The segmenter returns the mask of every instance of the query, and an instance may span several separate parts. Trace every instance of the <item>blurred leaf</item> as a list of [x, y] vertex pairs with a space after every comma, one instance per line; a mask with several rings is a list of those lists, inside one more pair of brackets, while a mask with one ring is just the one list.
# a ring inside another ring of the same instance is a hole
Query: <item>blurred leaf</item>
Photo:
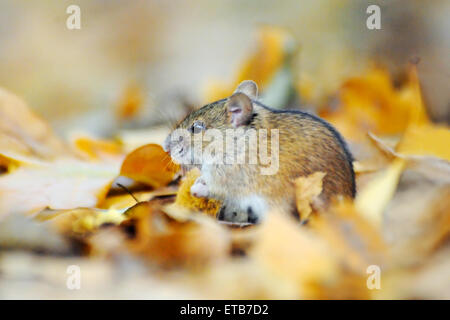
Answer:
[[121, 145], [116, 142], [102, 139], [95, 139], [90, 137], [84, 136], [79, 135], [73, 139], [73, 143], [77, 151], [89, 160], [93, 160], [94, 161], [102, 159], [103, 160], [119, 160], [124, 157]]
[[118, 107], [116, 111], [119, 119], [129, 119], [134, 117], [138, 114], [141, 107], [143, 103], [143, 95], [141, 87], [135, 83], [129, 85], [124, 91], [123, 95], [119, 103]]
[[91, 208], [74, 208], [76, 209], [62, 210], [45, 210], [36, 215], [35, 218], [40, 221], [50, 221], [53, 226], [62, 233], [68, 234], [72, 232], [80, 234], [96, 231], [102, 224], [115, 224], [117, 225], [124, 221], [127, 217], [123, 214], [125, 210], [116, 210], [112, 209], [108, 210], [95, 209]]
[[[448, 200], [450, 196], [450, 185], [430, 185], [426, 186], [418, 183], [409, 187], [405, 190], [401, 191], [398, 201], [390, 205], [386, 218], [389, 223], [385, 226], [384, 231], [385, 235], [389, 242], [393, 256], [393, 260], [398, 265], [404, 267], [412, 267], [424, 264], [429, 256], [441, 249], [445, 248], [450, 238], [450, 203]], [[417, 182], [421, 180], [415, 180]]]
[[203, 215], [199, 215], [191, 216], [188, 220], [182, 221], [175, 220], [170, 217], [154, 204], [150, 202], [142, 202], [127, 210], [126, 214], [131, 220], [124, 222], [123, 226], [128, 229], [132, 226], [134, 233], [133, 237], [129, 240], [130, 249], [136, 253], [145, 256], [152, 262], [160, 264], [164, 266], [171, 267], [182, 265], [196, 267], [200, 267], [207, 263], [216, 262], [225, 257], [230, 247], [229, 236], [225, 229], [216, 223], [215, 220]]
[[71, 246], [67, 238], [47, 225], [42, 224], [29, 217], [24, 216], [20, 214], [16, 214], [8, 216], [0, 221], [0, 248], [12, 250], [34, 250], [38, 252], [43, 252], [53, 254], [66, 254], [70, 253]]
[[56, 137], [46, 122], [32, 112], [25, 103], [24, 101], [0, 87], [0, 154], [9, 158], [14, 158], [14, 154], [25, 155], [33, 155], [49, 159], [67, 152], [61, 140]]
[[[126, 193], [125, 194], [115, 195], [109, 195], [103, 202], [99, 204], [99, 207], [105, 209], [125, 209], [131, 207], [136, 204], [135, 200], [130, 194]], [[176, 196], [177, 192], [175, 188], [161, 188], [154, 191], [138, 191], [132, 192], [133, 195], [139, 202], [152, 200], [154, 197], [171, 196]]]
[[22, 167], [9, 174], [0, 176], [0, 211], [2, 215], [13, 213], [22, 213], [26, 214], [35, 213], [47, 207], [54, 209], [66, 209], [80, 207], [94, 207], [98, 203], [104, 199], [111, 183], [118, 173], [118, 168], [112, 165], [96, 164], [67, 159], [50, 162], [43, 162], [39, 165], [28, 167]]
[[122, 130], [118, 133], [117, 138], [123, 147], [124, 150], [128, 153], [138, 148], [151, 143], [156, 144], [162, 145], [165, 139], [170, 132], [170, 128], [163, 126], [161, 127], [153, 127], [149, 129], [144, 129]]
[[219, 100], [231, 95], [237, 86], [244, 80], [252, 80], [257, 83], [261, 92], [264, 92], [263, 101], [276, 108], [285, 107], [294, 89], [291, 60], [296, 49], [296, 46], [290, 34], [281, 28], [270, 26], [266, 26], [259, 29], [256, 50], [243, 62], [231, 84], [225, 82], [221, 80], [209, 80], [206, 92], [206, 101], [212, 101]]
[[444, 126], [430, 125], [425, 125], [423, 126], [410, 126], [406, 131], [396, 149], [397, 152], [404, 155], [412, 155], [435, 156], [450, 162], [450, 149], [449, 145], [450, 139], [450, 129]]
[[[372, 134], [369, 134], [370, 139], [374, 142], [379, 149], [393, 157], [405, 159], [409, 168], [413, 168], [432, 179], [436, 181], [441, 181], [445, 183], [450, 183], [450, 162], [432, 155], [428, 155], [406, 154], [409, 152], [413, 153], [417, 152], [418, 154], [422, 153], [440, 155], [445, 157], [446, 148], [442, 145], [434, 150], [427, 147], [428, 151], [424, 151], [424, 149], [420, 147], [420, 138], [417, 143], [412, 140], [412, 144], [407, 143], [407, 153], [405, 154], [397, 152], [384, 141]], [[410, 140], [409, 128], [406, 135], [406, 141]], [[439, 142], [432, 142], [432, 144], [439, 146]], [[422, 127], [423, 129], [428, 127]], [[427, 138], [431, 138], [429, 135]], [[422, 143], [424, 142], [422, 138]], [[405, 148], [403, 144], [403, 148]]]
[[326, 243], [308, 230], [299, 226], [293, 219], [276, 212], [269, 213], [266, 220], [259, 229], [253, 246], [249, 252], [249, 256], [256, 261], [258, 265], [280, 281], [291, 283], [297, 288], [296, 296], [306, 299], [313, 299], [320, 284], [330, 282], [336, 277], [338, 271], [336, 262], [331, 254], [329, 254]]
[[335, 253], [342, 263], [358, 274], [366, 274], [366, 268], [370, 265], [374, 265], [383, 266], [387, 261], [387, 248], [378, 229], [373, 226], [370, 222], [362, 216], [358, 208], [350, 201], [340, 201], [331, 206], [326, 212], [316, 217], [311, 222], [312, 228], [317, 231], [320, 236], [327, 241], [332, 249], [331, 252]]
[[349, 79], [341, 86], [339, 93], [339, 104], [336, 111], [323, 110], [320, 115], [334, 124], [345, 137], [350, 137], [355, 140], [361, 140], [368, 131], [373, 132], [378, 135], [387, 134], [396, 134], [404, 132], [407, 127], [410, 123], [425, 124], [428, 120], [424, 106], [422, 102], [418, 80], [416, 72], [414, 68], [410, 69], [409, 80], [405, 85], [397, 89], [393, 85], [387, 71], [379, 68], [373, 68], [362, 76]]

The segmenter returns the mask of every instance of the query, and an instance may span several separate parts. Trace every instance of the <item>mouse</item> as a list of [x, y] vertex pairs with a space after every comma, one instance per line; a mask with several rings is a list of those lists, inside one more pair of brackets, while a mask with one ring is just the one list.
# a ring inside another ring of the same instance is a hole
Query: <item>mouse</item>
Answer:
[[[241, 82], [231, 96], [208, 104], [192, 112], [179, 122], [164, 141], [163, 148], [178, 163], [185, 169], [196, 167], [202, 172], [190, 189], [192, 196], [216, 199], [222, 201], [222, 206], [217, 216], [219, 220], [231, 222], [256, 224], [262, 221], [268, 212], [274, 210], [298, 216], [295, 203], [295, 179], [319, 171], [325, 173], [319, 200], [322, 206], [326, 206], [336, 197], [354, 198], [356, 191], [353, 158], [344, 139], [332, 125], [320, 117], [298, 110], [282, 110], [269, 107], [258, 101], [258, 85], [252, 79]], [[211, 136], [219, 140], [231, 142], [211, 156]], [[210, 142], [196, 145], [196, 141]], [[244, 143], [236, 146], [237, 141]], [[266, 151], [262, 142], [266, 143]]]

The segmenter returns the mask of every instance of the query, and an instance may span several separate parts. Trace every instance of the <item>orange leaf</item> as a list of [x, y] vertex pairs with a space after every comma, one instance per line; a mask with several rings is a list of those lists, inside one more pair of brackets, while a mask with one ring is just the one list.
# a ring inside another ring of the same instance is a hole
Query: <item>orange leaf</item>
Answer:
[[137, 149], [129, 154], [124, 161], [121, 168], [121, 175], [125, 176], [139, 182], [147, 184], [155, 188], [166, 185], [173, 179], [175, 173], [179, 170], [179, 166], [172, 162], [170, 155], [164, 151], [160, 145], [154, 144], [148, 144]]
[[340, 104], [338, 109], [332, 112], [324, 111], [320, 115], [335, 125], [342, 134], [346, 137], [352, 137], [353, 140], [360, 140], [364, 138], [365, 134], [369, 131], [379, 135], [385, 134], [390, 135], [401, 133], [407, 128], [410, 123], [419, 124], [424, 124], [428, 122], [426, 111], [421, 96], [420, 88], [416, 71], [413, 67], [410, 71], [408, 81], [402, 87], [398, 88], [394, 87], [388, 72], [382, 69], [374, 68], [362, 76], [348, 79], [341, 87], [339, 94], [339, 98]]

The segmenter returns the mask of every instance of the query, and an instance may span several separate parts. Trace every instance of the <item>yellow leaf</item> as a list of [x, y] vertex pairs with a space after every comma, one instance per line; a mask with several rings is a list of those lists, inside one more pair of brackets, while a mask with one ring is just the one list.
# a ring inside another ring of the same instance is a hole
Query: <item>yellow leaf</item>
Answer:
[[234, 80], [230, 83], [226, 83], [222, 81], [209, 81], [206, 93], [206, 101], [214, 101], [231, 95], [233, 91], [242, 81], [251, 79], [257, 83], [262, 91], [270, 82], [277, 71], [282, 66], [291, 36], [283, 29], [271, 26], [265, 26], [259, 30], [258, 36], [257, 47], [254, 53], [247, 58], [242, 64]]
[[321, 172], [316, 172], [306, 177], [300, 177], [295, 180], [296, 196], [296, 205], [300, 216], [300, 220], [304, 220], [308, 218], [312, 211], [311, 205], [315, 199], [319, 196], [322, 191], [322, 181], [326, 174], [327, 173]]
[[286, 41], [289, 38], [287, 33], [280, 28], [269, 26], [267, 26], [260, 29], [259, 33], [258, 46], [256, 51], [243, 65], [238, 75], [234, 85], [236, 86], [244, 80], [251, 79], [261, 85], [262, 88], [267, 85], [270, 79], [280, 67], [283, 61], [285, 50]]
[[412, 125], [406, 131], [396, 149], [397, 152], [404, 155], [415, 155], [434, 156], [450, 161], [450, 130], [448, 127], [435, 125], [424, 125], [420, 126]]
[[200, 176], [200, 172], [197, 168], [189, 171], [183, 181], [178, 191], [175, 203], [183, 207], [196, 211], [200, 211], [215, 217], [221, 206], [221, 202], [213, 199], [199, 198], [192, 196], [190, 192], [190, 188], [194, 183], [196, 179]]
[[358, 191], [355, 201], [355, 205], [357, 209], [365, 218], [376, 226], [380, 226], [382, 219], [383, 212], [389, 202], [394, 194], [401, 174], [405, 166], [405, 160], [401, 159], [395, 159], [389, 166], [388, 168], [380, 172], [374, 177], [372, 181], [368, 182], [363, 190]]
[[402, 90], [401, 94], [400, 99], [409, 102], [411, 108], [408, 121], [409, 121], [409, 125], [421, 125], [430, 123], [426, 110], [422, 97], [418, 75], [417, 69], [416, 65], [412, 64], [409, 68], [408, 73], [408, 83], [406, 87]]

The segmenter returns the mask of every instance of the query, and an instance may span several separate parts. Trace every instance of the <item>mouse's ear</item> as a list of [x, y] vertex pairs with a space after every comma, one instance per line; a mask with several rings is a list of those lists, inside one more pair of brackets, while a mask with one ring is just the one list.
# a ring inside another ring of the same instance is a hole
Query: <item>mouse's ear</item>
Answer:
[[241, 82], [234, 92], [235, 93], [243, 93], [247, 95], [250, 99], [255, 100], [257, 99], [258, 95], [258, 89], [257, 85], [254, 81], [250, 80], [246, 80]]
[[235, 93], [230, 97], [228, 99], [226, 103], [227, 111], [230, 116], [230, 122], [235, 128], [245, 124], [251, 119], [253, 111], [253, 106], [252, 102], [248, 96], [248, 95], [238, 92], [240, 93]]

